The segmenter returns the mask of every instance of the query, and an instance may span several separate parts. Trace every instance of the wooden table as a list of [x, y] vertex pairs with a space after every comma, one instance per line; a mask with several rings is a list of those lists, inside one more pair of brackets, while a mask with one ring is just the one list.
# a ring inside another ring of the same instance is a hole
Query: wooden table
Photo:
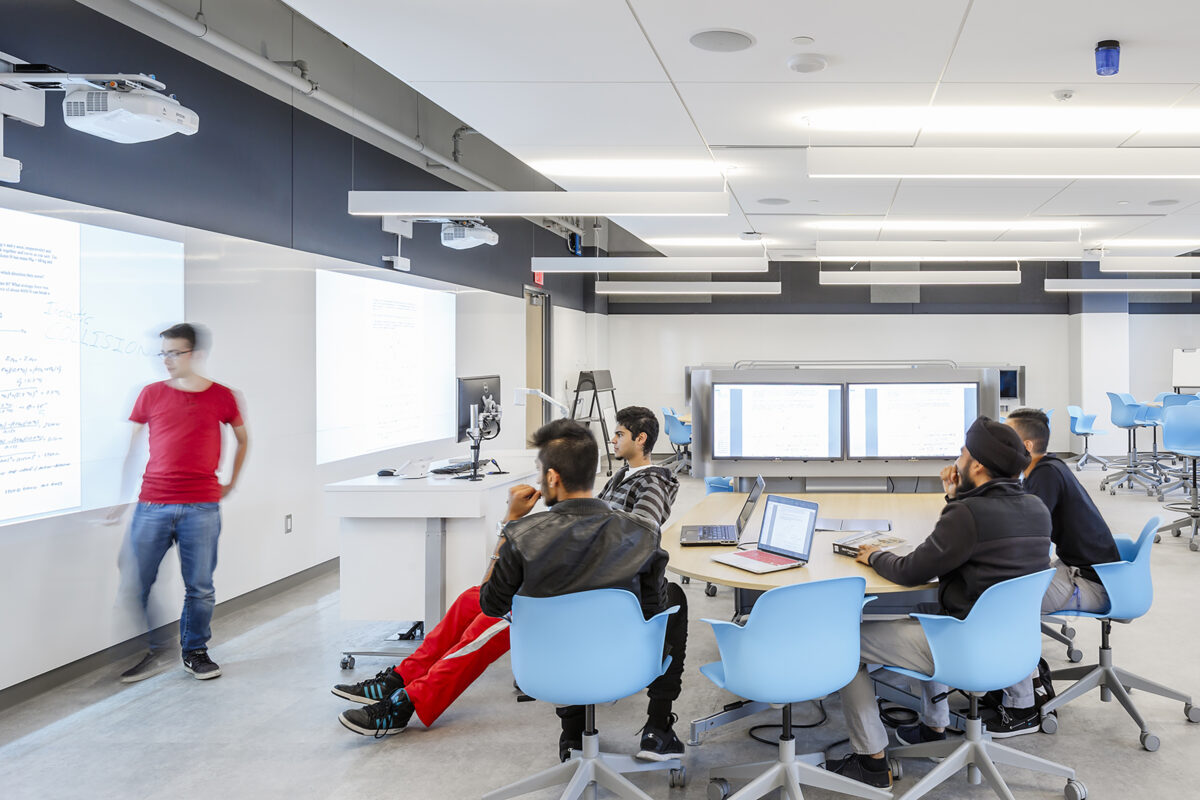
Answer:
[[[668, 570], [683, 576], [720, 585], [762, 591], [795, 583], [859, 575], [866, 579], [866, 594], [890, 593], [934, 586], [905, 587], [882, 578], [871, 568], [833, 552], [832, 541], [849, 534], [819, 530], [815, 533], [810, 561], [805, 567], [764, 574], [757, 574], [713, 561], [712, 556], [734, 551], [733, 546], [679, 546], [679, 533], [682, 525], [711, 524], [733, 524], [747, 496], [740, 493], [715, 493], [708, 496], [662, 532], [662, 546], [669, 554]], [[946, 501], [939, 494], [851, 493], [784, 494], [817, 503], [820, 517], [886, 519], [892, 522], [892, 533], [916, 546], [929, 535]], [[744, 537], [756, 541], [766, 503], [761, 498], [745, 530]]]

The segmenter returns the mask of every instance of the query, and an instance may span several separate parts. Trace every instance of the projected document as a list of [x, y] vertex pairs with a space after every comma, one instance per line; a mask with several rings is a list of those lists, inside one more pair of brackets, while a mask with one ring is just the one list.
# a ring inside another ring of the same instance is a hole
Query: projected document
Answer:
[[320, 270], [316, 275], [317, 463], [324, 463], [387, 449], [452, 437], [456, 433], [455, 330], [455, 299], [453, 293], [429, 290], [388, 281]]
[[713, 457], [717, 459], [840, 459], [842, 451], [841, 385], [771, 384], [714, 384], [713, 389]]
[[128, 413], [138, 390], [147, 383], [165, 378], [157, 359], [157, 332], [183, 318], [183, 245], [179, 243], [0, 208], [0, 524], [35, 517], [108, 506], [131, 500], [120, 496], [121, 471], [129, 441]]
[[850, 458], [955, 458], [959, 454], [966, 429], [978, 415], [978, 385], [974, 383], [938, 383], [882, 384], [850, 384], [848, 390], [848, 452]]

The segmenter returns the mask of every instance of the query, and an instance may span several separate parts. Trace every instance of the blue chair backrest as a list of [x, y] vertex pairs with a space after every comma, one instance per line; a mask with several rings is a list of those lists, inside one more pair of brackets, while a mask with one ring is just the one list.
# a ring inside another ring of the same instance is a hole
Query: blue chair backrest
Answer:
[[1104, 616], [1114, 619], [1134, 619], [1145, 614], [1153, 603], [1153, 590], [1150, 563], [1153, 540], [1157, 530], [1162, 524], [1161, 517], [1155, 517], [1148, 521], [1136, 541], [1126, 537], [1114, 537], [1123, 561], [1106, 564], [1093, 565], [1109, 596], [1110, 608]]
[[1041, 655], [1041, 601], [1054, 573], [1051, 568], [994, 584], [980, 596], [965, 619], [938, 615], [912, 614], [921, 622], [934, 657], [936, 680], [964, 691], [984, 692], [1013, 685], [1032, 673]]
[[858, 670], [860, 648], [859, 627], [864, 599], [865, 579], [858, 576], [790, 585], [769, 590], [758, 599], [744, 627], [726, 624], [713, 625], [724, 668], [727, 690], [739, 696], [763, 702], [787, 703], [824, 696], [845, 686]]
[[1105, 392], [1111, 404], [1111, 423], [1119, 427], [1129, 428], [1138, 424], [1141, 415], [1144, 411], [1144, 407], [1133, 401], [1131, 397], [1128, 402], [1123, 398], [1128, 396], [1109, 392]]
[[1173, 392], [1160, 392], [1154, 397], [1154, 402], [1163, 403], [1165, 398]]
[[1071, 433], [1078, 435], [1088, 435], [1094, 432], [1091, 426], [1095, 419], [1095, 415], [1085, 415], [1082, 409], [1077, 406], [1068, 406], [1067, 409], [1070, 421], [1069, 425]]
[[1200, 454], [1200, 405], [1177, 405], [1164, 408], [1163, 429], [1164, 448], [1187, 455]]
[[566, 705], [583, 705], [614, 701], [642, 690], [665, 670], [663, 651], [667, 616], [679, 608], [675, 606], [645, 621], [638, 599], [629, 590], [603, 589], [537, 599], [520, 595], [514, 596], [510, 634], [512, 671], [523, 692], [542, 701]]
[[677, 414], [676, 410], [672, 407], [663, 406], [662, 411], [665, 418], [668, 414], [673, 415]]
[[666, 430], [669, 440], [674, 444], [679, 445], [690, 444], [691, 440], [691, 426], [681, 422], [675, 414], [666, 414], [664, 417]]
[[1162, 401], [1164, 409], [1174, 406], [1183, 406], [1200, 399], [1196, 394], [1167, 394]]
[[706, 495], [716, 493], [732, 493], [734, 490], [734, 477], [717, 477], [708, 477], [704, 479], [706, 491]]

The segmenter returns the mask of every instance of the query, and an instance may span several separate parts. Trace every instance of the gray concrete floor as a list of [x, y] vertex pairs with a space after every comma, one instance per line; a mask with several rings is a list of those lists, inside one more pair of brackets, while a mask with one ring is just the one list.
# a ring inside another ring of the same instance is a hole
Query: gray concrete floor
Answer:
[[[415, 721], [407, 732], [378, 741], [347, 732], [335, 718], [349, 704], [329, 693], [331, 684], [370, 676], [389, 662], [362, 657], [351, 674], [338, 669], [340, 647], [373, 643], [392, 631], [389, 625], [344, 623], [337, 614], [337, 575], [327, 575], [218, 621], [211, 652], [226, 673], [220, 679], [200, 683], [176, 667], [141, 683], [125, 686], [115, 681], [124, 664], [97, 671], [0, 714], [0, 796], [6, 800], [186, 798], [471, 798], [556, 763], [557, 718], [546, 703], [516, 703], [507, 656], [490, 668], [430, 730]], [[1200, 781], [1200, 726], [1187, 723], [1179, 703], [1135, 692], [1134, 699], [1163, 746], [1153, 754], [1140, 749], [1137, 728], [1116, 702], [1101, 703], [1096, 693], [1061, 710], [1058, 735], [1035, 734], [1008, 740], [1013, 746], [1073, 766], [1093, 798], [1188, 797]], [[1195, 602], [1200, 553], [1189, 552], [1185, 539], [1166, 538], [1153, 552], [1156, 603], [1148, 615], [1129, 626], [1115, 626], [1113, 642], [1116, 662], [1149, 678], [1200, 696], [1200, 661]], [[750, 725], [775, 722], [775, 711], [712, 732], [686, 755], [690, 785], [670, 790], [665, 772], [633, 777], [653, 798], [704, 798], [710, 766], [772, 759], [775, 749], [747, 737]], [[688, 663], [676, 732], [686, 739], [687, 723], [735, 699], [700, 676], [697, 666], [717, 659], [716, 643], [702, 617], [729, 618], [731, 590], [709, 599], [695, 582], [686, 588], [691, 609]], [[1101, 472], [1093, 467], [1082, 475], [1115, 532], [1135, 534], [1160, 507], [1141, 492], [1098, 493]], [[597, 711], [603, 748], [621, 753], [635, 750], [646, 701], [635, 697]], [[838, 701], [827, 699], [828, 723], [799, 733], [798, 750], [816, 751], [846, 737]], [[1062, 781], [1001, 767], [1016, 797], [1061, 797]], [[961, 774], [929, 796], [939, 798], [992, 797], [987, 786], [969, 786]], [[1095, 661], [1099, 623], [1080, 619], [1078, 643], [1088, 664]], [[675, 507], [679, 513], [703, 497], [703, 482], [685, 478]], [[931, 765], [909, 760], [897, 796]], [[1044, 652], [1053, 669], [1067, 664], [1063, 647], [1047, 640]], [[820, 715], [814, 704], [797, 705], [797, 723]], [[806, 797], [833, 796], [809, 789]]]

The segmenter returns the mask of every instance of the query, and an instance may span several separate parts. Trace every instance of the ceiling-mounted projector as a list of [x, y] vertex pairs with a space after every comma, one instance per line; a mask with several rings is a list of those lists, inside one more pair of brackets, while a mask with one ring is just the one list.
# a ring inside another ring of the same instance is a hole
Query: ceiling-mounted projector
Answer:
[[137, 88], [121, 91], [90, 88], [79, 88], [68, 92], [63, 101], [63, 114], [66, 125], [80, 131], [119, 143], [138, 143], [162, 138], [175, 133], [191, 135], [198, 131], [198, 115], [171, 97], [152, 90]]
[[467, 220], [444, 222], [441, 228], [441, 245], [459, 250], [472, 248], [484, 244], [491, 246], [497, 244], [499, 239], [498, 234], [481, 222]]

